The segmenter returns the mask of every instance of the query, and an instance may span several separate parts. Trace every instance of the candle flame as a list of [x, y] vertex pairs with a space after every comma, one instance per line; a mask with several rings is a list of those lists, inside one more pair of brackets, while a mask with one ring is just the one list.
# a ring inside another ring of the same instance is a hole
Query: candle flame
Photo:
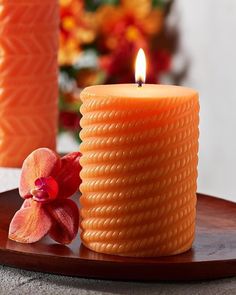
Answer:
[[139, 86], [142, 86], [142, 83], [145, 83], [146, 77], [146, 61], [145, 54], [142, 48], [140, 48], [138, 52], [135, 64], [135, 78], [136, 84], [137, 82]]

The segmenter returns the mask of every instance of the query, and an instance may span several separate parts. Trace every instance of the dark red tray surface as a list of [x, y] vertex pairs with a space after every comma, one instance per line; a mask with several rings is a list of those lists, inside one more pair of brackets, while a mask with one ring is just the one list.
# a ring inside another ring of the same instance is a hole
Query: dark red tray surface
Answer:
[[31, 270], [89, 278], [94, 278], [124, 280], [138, 280], [147, 281], [170, 280], [194, 280], [220, 278], [236, 275], [236, 204], [228, 201], [200, 194], [198, 194], [196, 238], [192, 249], [184, 254], [169, 257], [153, 258], [129, 258], [99, 254], [89, 250], [82, 245], [78, 234], [78, 238], [68, 246], [59, 245], [48, 238], [34, 244], [21, 244], [8, 240], [8, 229], [10, 221], [15, 212], [20, 206], [22, 202], [18, 194], [18, 190], [13, 190], [0, 194], [0, 263], [10, 266]]

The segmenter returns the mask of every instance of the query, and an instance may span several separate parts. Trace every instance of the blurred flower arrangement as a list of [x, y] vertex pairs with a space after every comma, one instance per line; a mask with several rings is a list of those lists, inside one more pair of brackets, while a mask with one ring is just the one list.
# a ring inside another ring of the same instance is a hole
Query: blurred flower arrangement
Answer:
[[134, 61], [138, 50], [141, 46], [146, 53], [148, 66], [147, 82], [152, 83], [157, 83], [162, 75], [170, 72], [171, 66], [171, 59], [176, 50], [177, 38], [177, 34], [169, 31], [166, 25], [166, 20], [173, 1], [163, 0], [139, 0], [135, 1], [125, 0], [60, 0], [60, 47], [59, 54], [60, 76], [60, 129], [72, 132], [79, 141], [79, 135], [78, 137], [80, 116], [79, 110], [80, 106], [80, 92], [84, 87], [95, 84], [116, 83], [134, 83]]

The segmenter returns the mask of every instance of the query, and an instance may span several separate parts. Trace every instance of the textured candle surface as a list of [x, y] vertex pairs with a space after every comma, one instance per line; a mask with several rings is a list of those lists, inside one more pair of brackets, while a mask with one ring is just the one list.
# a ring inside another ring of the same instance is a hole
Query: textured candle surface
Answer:
[[82, 169], [81, 173], [82, 183], [80, 188], [82, 193], [81, 200], [81, 239], [85, 246], [97, 252], [128, 256], [156, 256], [171, 255], [183, 252], [190, 248], [194, 240], [195, 220], [198, 141], [199, 105], [197, 92], [191, 89], [175, 86], [145, 85], [139, 88], [135, 85], [129, 84], [120, 85], [94, 86], [86, 88], [81, 95], [83, 103], [81, 110], [83, 117], [81, 121], [82, 130], [81, 135], [82, 142], [81, 147], [82, 156], [81, 161]]
[[59, 21], [58, 4], [58, 0], [0, 0], [0, 166], [10, 166], [15, 167], [20, 166], [27, 155], [33, 150], [42, 146], [55, 149], [57, 128], [58, 89], [57, 80], [57, 74], [58, 70], [57, 61], [58, 39], [58, 27]]

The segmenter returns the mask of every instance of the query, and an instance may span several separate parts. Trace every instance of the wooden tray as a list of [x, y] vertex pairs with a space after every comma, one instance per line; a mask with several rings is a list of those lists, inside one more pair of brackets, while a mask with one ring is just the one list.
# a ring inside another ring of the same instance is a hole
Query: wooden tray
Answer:
[[121, 280], [138, 280], [147, 281], [170, 280], [192, 280], [221, 278], [236, 275], [236, 204], [228, 201], [200, 194], [198, 194], [197, 223], [196, 239], [192, 250], [180, 255], [169, 257], [142, 259], [132, 258], [125, 258], [100, 254], [90, 251], [81, 244], [79, 237], [68, 247], [60, 245], [47, 238], [35, 244], [21, 244], [8, 240], [8, 229], [9, 223], [14, 213], [20, 206], [22, 202], [18, 194], [18, 190], [14, 190], [0, 194], [0, 263], [11, 266], [30, 270], [90, 278], [110, 279]]

